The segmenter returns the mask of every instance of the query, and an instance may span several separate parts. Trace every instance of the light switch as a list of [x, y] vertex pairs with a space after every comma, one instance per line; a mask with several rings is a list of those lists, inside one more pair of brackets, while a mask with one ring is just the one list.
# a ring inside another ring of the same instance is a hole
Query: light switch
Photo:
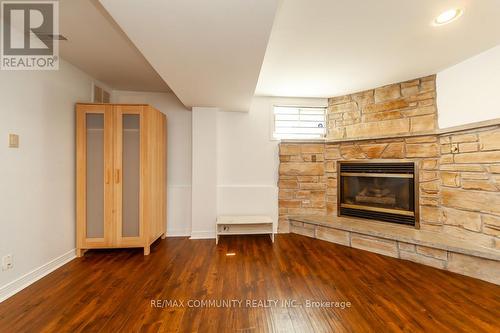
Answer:
[[9, 148], [18, 148], [19, 146], [19, 136], [16, 134], [9, 134]]

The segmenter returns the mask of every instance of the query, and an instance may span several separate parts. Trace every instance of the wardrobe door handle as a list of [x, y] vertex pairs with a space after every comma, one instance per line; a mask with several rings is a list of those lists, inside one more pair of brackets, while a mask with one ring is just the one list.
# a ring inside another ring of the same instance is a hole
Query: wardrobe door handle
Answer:
[[116, 171], [116, 176], [115, 181], [117, 185], [120, 181], [120, 171], [118, 168]]
[[108, 169], [106, 170], [105, 183], [108, 184], [109, 184], [110, 180], [110, 170]]

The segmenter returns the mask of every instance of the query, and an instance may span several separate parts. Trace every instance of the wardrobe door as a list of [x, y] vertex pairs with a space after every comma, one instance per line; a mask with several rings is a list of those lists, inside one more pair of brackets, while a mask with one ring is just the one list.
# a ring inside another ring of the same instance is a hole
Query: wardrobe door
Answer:
[[113, 185], [112, 181], [113, 159], [113, 113], [112, 106], [102, 105], [77, 105], [77, 220], [78, 248], [89, 248], [112, 247], [114, 238], [113, 213]]
[[143, 117], [142, 106], [115, 106], [115, 130], [114, 145], [115, 149], [114, 160], [114, 181], [116, 232], [116, 237], [117, 245], [125, 247], [132, 246], [141, 246], [143, 243], [143, 237], [144, 233], [142, 219], [142, 207], [141, 202], [143, 186], [141, 182], [141, 155], [143, 151], [144, 139], [142, 138], [143, 134], [144, 121]]

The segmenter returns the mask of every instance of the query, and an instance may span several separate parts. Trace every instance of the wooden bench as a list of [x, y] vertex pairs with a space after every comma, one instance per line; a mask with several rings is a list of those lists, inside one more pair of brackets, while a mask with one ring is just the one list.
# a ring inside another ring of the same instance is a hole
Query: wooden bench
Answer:
[[219, 236], [224, 235], [239, 235], [262, 234], [269, 234], [271, 238], [272, 242], [274, 242], [273, 220], [268, 216], [218, 216], [216, 224], [216, 244], [218, 244]]

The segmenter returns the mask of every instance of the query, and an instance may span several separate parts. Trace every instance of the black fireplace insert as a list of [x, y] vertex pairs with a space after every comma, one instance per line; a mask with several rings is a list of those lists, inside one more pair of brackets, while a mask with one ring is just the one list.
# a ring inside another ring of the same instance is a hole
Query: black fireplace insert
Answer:
[[418, 226], [418, 171], [416, 162], [358, 161], [341, 161], [337, 167], [339, 180], [338, 193], [338, 210], [339, 216], [349, 216], [407, 225]]

